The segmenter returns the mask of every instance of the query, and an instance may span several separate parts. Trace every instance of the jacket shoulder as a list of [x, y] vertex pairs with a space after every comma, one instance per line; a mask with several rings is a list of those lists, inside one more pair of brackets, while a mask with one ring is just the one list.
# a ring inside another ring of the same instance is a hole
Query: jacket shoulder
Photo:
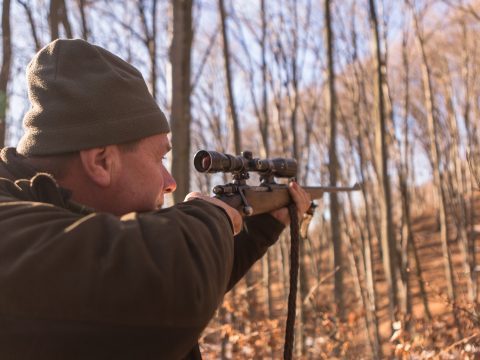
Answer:
[[19, 200], [23, 200], [21, 188], [18, 186], [12, 181], [6, 178], [4, 178], [0, 177], [0, 203], [7, 202], [15, 201]]
[[16, 201], [22, 201], [37, 202], [54, 205], [62, 207], [65, 205], [65, 195], [50, 174], [40, 173], [29, 179], [20, 179], [15, 181], [5, 178], [0, 178], [0, 203]]

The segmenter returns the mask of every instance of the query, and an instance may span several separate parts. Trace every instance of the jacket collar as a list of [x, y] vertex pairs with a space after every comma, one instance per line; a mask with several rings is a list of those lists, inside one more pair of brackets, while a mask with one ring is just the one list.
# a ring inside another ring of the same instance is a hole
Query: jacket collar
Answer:
[[25, 157], [17, 153], [15, 148], [9, 147], [1, 149], [0, 154], [0, 176], [8, 179], [14, 181], [18, 179], [29, 179], [35, 176], [37, 172], [33, 167], [29, 165], [24, 161]]
[[57, 206], [65, 208], [78, 213], [88, 214], [93, 212], [94, 210], [83, 205], [76, 203], [71, 200], [71, 191], [67, 189], [60, 187], [52, 175], [40, 172], [26, 162], [24, 157], [16, 152], [16, 148], [5, 148], [0, 151], [0, 178], [5, 178], [13, 182], [22, 189], [23, 193], [28, 196], [28, 200], [47, 203]]

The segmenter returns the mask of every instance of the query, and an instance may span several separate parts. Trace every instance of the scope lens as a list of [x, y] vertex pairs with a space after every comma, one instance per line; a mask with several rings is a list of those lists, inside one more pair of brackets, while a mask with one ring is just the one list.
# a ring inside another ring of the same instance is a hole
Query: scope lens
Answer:
[[203, 157], [201, 161], [202, 167], [204, 169], [208, 169], [211, 165], [211, 160], [209, 156], [204, 156], [206, 157]]
[[208, 151], [200, 150], [202, 151], [197, 152], [194, 157], [194, 166], [197, 171], [202, 172], [207, 172], [210, 168], [212, 164], [211, 156], [210, 155]]
[[243, 168], [243, 158], [221, 153], [215, 151], [211, 151], [201, 150], [195, 154], [194, 159], [194, 165], [197, 171], [202, 172], [207, 172], [211, 173], [218, 172], [229, 172], [238, 171]]

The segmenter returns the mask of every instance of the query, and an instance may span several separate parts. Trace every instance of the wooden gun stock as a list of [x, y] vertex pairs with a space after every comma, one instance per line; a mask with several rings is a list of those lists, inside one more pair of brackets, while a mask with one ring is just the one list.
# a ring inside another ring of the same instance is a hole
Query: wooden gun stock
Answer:
[[[291, 203], [291, 199], [287, 185], [276, 185], [275, 187], [255, 186], [248, 186], [242, 189], [245, 201], [239, 193], [224, 195], [217, 195], [216, 197], [231, 206], [235, 208], [242, 214], [246, 216], [256, 215], [272, 211], [286, 206]], [[358, 183], [351, 187], [322, 186], [318, 187], [303, 187], [305, 191], [311, 195], [312, 200], [321, 198], [325, 192], [333, 192], [356, 191], [362, 189]], [[246, 209], [248, 206], [250, 209]]]

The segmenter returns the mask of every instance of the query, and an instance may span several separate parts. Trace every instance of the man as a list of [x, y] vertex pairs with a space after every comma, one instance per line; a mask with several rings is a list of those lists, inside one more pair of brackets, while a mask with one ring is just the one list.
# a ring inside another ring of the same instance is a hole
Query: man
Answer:
[[[223, 296], [267, 250], [276, 240], [288, 221], [286, 208], [246, 219], [243, 225], [240, 213], [218, 200], [198, 193], [190, 193], [186, 202], [161, 210], [164, 194], [175, 190], [175, 182], [164, 166], [164, 158], [170, 149], [167, 120], [149, 93], [141, 75], [135, 68], [104, 49], [80, 40], [57, 40], [44, 47], [32, 60], [27, 69], [30, 108], [24, 119], [25, 132], [16, 149], [6, 147], [0, 154], [0, 359], [166, 359], [199, 358], [196, 340], [222, 301]], [[301, 215], [309, 207], [309, 197], [298, 185], [292, 184], [291, 193]]]

